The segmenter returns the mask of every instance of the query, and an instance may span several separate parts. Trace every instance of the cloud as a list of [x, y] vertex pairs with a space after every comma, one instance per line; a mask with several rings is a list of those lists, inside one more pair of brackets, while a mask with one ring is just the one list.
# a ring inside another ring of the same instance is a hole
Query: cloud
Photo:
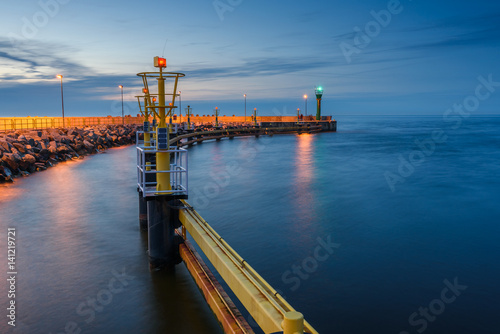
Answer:
[[[12, 75], [10, 70], [5, 68], [0, 69], [0, 77], [2, 81], [16, 82], [23, 78], [31, 80], [36, 79], [42, 81], [54, 78], [57, 73], [72, 73], [72, 77], [86, 76], [93, 73], [92, 69], [79, 64], [64, 56], [66, 54], [74, 54], [75, 50], [65, 45], [30, 40], [29, 43], [19, 41], [14, 44], [11, 41], [4, 38], [0, 38], [0, 61], [4, 63], [6, 62], [13, 63], [13, 66], [16, 70], [16, 75]], [[21, 74], [17, 73], [22, 70]]]
[[496, 29], [489, 29], [461, 34], [456, 34], [433, 42], [419, 43], [399, 48], [397, 50], [412, 50], [433, 49], [437, 49], [454, 47], [477, 46], [498, 46], [498, 42], [500, 41], [500, 30]]
[[[498, 47], [500, 43], [500, 12], [483, 15], [454, 17], [443, 18], [430, 24], [401, 29], [397, 29], [396, 25], [382, 31], [381, 36], [376, 36], [368, 46], [362, 50], [355, 60], [355, 65], [363, 65], [390, 62], [407, 62], [413, 59], [420, 59], [450, 50], [469, 49], [475, 47]], [[335, 35], [331, 37], [335, 43], [339, 44], [343, 41], [352, 45], [357, 33], [349, 32]]]
[[233, 77], [269, 76], [284, 74], [329, 67], [336, 63], [330, 59], [311, 59], [279, 57], [275, 57], [273, 58], [268, 58], [250, 59], [239, 65], [234, 66], [202, 68], [184, 71], [190, 78], [210, 78]]
[[471, 17], [455, 17], [447, 18], [433, 24], [406, 30], [408, 32], [427, 32], [434, 35], [446, 32], [445, 36], [434, 38], [434, 41], [417, 43], [400, 48], [408, 50], [449, 48], [452, 47], [478, 46], [497, 46], [500, 39], [500, 13], [494, 13], [490, 14]]
[[429, 25], [419, 27], [415, 27], [403, 30], [404, 31], [418, 31], [433, 30], [456, 29], [456, 28], [472, 30], [481, 30], [487, 27], [494, 27], [499, 28], [500, 13], [490, 13], [492, 14], [487, 14], [472, 16], [456, 16], [444, 18]]

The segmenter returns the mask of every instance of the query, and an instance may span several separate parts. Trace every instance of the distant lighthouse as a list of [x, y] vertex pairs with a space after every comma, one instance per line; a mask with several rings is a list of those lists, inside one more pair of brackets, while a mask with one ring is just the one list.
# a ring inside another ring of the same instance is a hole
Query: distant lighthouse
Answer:
[[321, 120], [321, 101], [323, 93], [323, 88], [320, 86], [315, 89], [315, 93], [317, 100], [317, 107], [316, 120]]

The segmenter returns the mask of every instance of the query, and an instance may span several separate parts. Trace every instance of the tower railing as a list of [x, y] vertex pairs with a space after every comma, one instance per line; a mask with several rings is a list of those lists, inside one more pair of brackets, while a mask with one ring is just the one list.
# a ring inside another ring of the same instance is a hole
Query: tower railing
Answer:
[[[137, 183], [139, 192], [141, 192], [143, 197], [160, 196], [176, 196], [176, 198], [187, 198], [188, 194], [188, 165], [187, 150], [173, 146], [168, 149], [163, 149], [159, 150], [152, 146], [146, 146], [137, 144]], [[157, 166], [155, 162], [155, 158], [156, 153], [166, 153], [170, 154], [170, 170], [157, 170]], [[157, 190], [156, 175], [165, 173], [169, 175], [171, 189], [165, 190]]]

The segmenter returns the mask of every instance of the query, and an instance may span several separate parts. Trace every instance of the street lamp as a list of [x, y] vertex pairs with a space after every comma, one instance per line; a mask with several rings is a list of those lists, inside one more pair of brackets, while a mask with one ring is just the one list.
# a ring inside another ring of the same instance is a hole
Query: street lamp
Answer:
[[61, 95], [62, 107], [62, 111], [63, 127], [65, 127], [65, 123], [64, 108], [63, 91], [63, 75], [58, 74], [56, 77], [60, 79], [61, 85]]
[[215, 125], [216, 127], [220, 126], [218, 124], [218, 120], [219, 110], [217, 106], [215, 109]]
[[307, 94], [304, 95], [305, 103], [305, 116], [307, 116], [307, 98], [308, 98]]
[[246, 99], [247, 95], [245, 94], [244, 93], [245, 105], [245, 115], [244, 113], [245, 117], [244, 119], [246, 123]]
[[123, 85], [122, 85], [117, 86], [121, 89], [121, 94], [122, 110], [122, 125], [124, 125], [124, 112], [123, 97]]
[[190, 119], [191, 109], [189, 105], [188, 106], [186, 110], [187, 116], [187, 122], [188, 130], [191, 130], [190, 123]]
[[179, 116], [180, 120], [179, 118], [179, 123], [182, 123], [182, 104], [181, 95], [181, 91], [179, 91]]

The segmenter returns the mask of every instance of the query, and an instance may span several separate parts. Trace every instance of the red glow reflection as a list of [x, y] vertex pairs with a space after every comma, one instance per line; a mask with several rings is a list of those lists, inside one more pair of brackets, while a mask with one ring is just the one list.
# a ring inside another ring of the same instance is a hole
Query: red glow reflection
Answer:
[[295, 201], [294, 209], [297, 219], [298, 224], [295, 227], [297, 233], [302, 233], [305, 229], [310, 232], [302, 235], [314, 235], [310, 230], [314, 225], [316, 218], [316, 214], [314, 210], [315, 200], [313, 192], [314, 172], [314, 142], [315, 136], [310, 134], [297, 135], [297, 151], [295, 155]]

